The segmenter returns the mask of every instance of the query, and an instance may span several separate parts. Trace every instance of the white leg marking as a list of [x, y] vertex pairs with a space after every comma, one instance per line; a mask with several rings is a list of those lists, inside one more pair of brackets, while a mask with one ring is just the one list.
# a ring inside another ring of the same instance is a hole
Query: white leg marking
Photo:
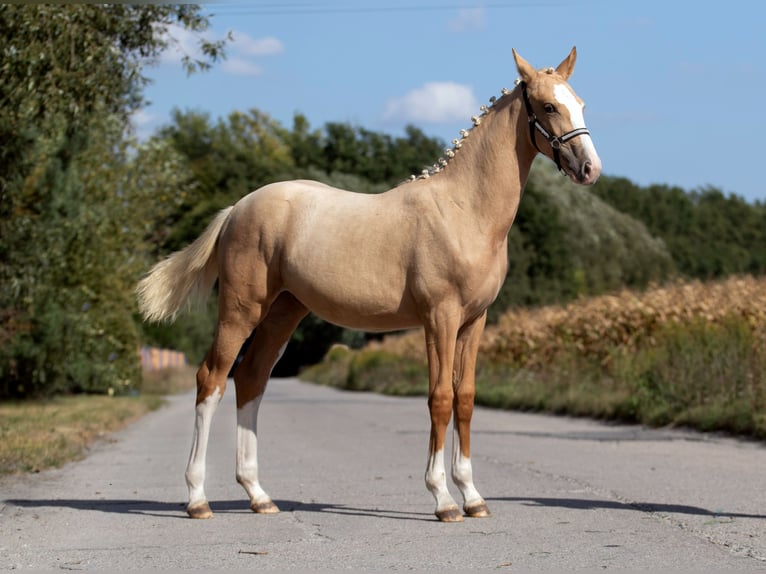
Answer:
[[258, 476], [257, 449], [257, 418], [259, 408], [263, 395], [261, 395], [237, 410], [237, 467], [236, 474], [237, 480], [245, 489], [250, 498], [251, 504], [257, 504], [270, 502], [270, 497], [260, 486]]
[[190, 456], [185, 475], [189, 493], [189, 507], [194, 506], [207, 501], [204, 491], [205, 471], [205, 462], [211, 422], [221, 398], [220, 390], [216, 388], [213, 394], [197, 405], [192, 446]]
[[465, 507], [469, 507], [476, 504], [483, 503], [483, 499], [476, 489], [473, 482], [471, 459], [463, 456], [460, 448], [459, 435], [455, 429], [453, 432], [453, 445], [452, 476], [453, 482], [457, 485], [463, 497]]
[[429, 456], [425, 478], [426, 486], [435, 498], [437, 512], [457, 507], [456, 503], [448, 491], [446, 481], [446, 476], [444, 462], [444, 454], [442, 449]]
[[[258, 449], [257, 430], [257, 421], [259, 408], [264, 395], [260, 395], [237, 410], [237, 457], [236, 476], [237, 480], [245, 489], [251, 501], [251, 505], [257, 505], [271, 502], [271, 499], [259, 484], [257, 454]], [[279, 350], [277, 359], [272, 367], [277, 363], [284, 353], [287, 342]]]

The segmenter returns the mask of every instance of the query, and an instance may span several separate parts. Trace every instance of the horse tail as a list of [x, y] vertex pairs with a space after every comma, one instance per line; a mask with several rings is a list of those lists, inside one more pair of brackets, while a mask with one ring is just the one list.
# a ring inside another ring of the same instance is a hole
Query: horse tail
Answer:
[[140, 280], [136, 288], [139, 310], [146, 321], [173, 321], [180, 310], [202, 300], [209, 294], [218, 275], [217, 264], [217, 242], [231, 211], [233, 205], [219, 212], [202, 234], [191, 244], [156, 264], [144, 278]]

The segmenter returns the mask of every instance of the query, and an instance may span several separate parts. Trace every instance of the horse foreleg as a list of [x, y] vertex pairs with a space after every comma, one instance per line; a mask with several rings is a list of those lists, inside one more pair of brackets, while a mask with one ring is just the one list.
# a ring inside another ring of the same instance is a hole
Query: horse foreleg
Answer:
[[278, 508], [261, 486], [259, 481], [257, 456], [258, 452], [257, 423], [259, 407], [269, 378], [274, 366], [282, 355], [290, 337], [300, 321], [309, 311], [289, 293], [283, 293], [272, 305], [269, 312], [257, 329], [254, 337], [242, 362], [234, 374], [237, 394], [237, 458], [236, 477], [249, 496], [251, 509], [255, 512], [266, 514], [279, 512]]
[[452, 475], [453, 482], [458, 486], [464, 501], [463, 511], [470, 517], [486, 517], [490, 515], [488, 508], [484, 500], [474, 486], [470, 450], [470, 428], [474, 405], [475, 389], [475, 376], [476, 362], [480, 340], [486, 321], [486, 312], [473, 322], [464, 326], [458, 336], [455, 364], [454, 427], [453, 442]]
[[444, 449], [446, 430], [450, 420], [453, 400], [453, 391], [452, 378], [457, 329], [456, 320], [450, 313], [444, 313], [442, 318], [426, 325], [426, 344], [429, 368], [429, 392], [428, 403], [431, 421], [428, 462], [425, 477], [426, 486], [435, 498], [436, 504], [435, 514], [442, 522], [456, 522], [464, 520], [458, 506], [447, 488], [444, 461]]

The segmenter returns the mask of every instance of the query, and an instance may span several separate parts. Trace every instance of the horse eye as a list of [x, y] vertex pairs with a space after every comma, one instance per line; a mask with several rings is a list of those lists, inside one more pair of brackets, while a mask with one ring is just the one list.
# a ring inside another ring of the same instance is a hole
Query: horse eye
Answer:
[[554, 105], [550, 103], [545, 103], [544, 105], [544, 109], [546, 113], [550, 114], [555, 113], [556, 109]]

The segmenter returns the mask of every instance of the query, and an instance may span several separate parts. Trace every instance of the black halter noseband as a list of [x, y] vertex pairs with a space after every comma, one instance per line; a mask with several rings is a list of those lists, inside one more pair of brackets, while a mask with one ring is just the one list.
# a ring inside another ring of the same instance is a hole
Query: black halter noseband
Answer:
[[536, 130], [540, 132], [550, 145], [553, 151], [553, 159], [558, 169], [563, 172], [565, 171], [562, 167], [560, 161], [560, 149], [563, 144], [576, 137], [582, 135], [589, 135], [588, 128], [578, 128], [558, 137], [551, 134], [542, 126], [532, 108], [530, 100], [527, 91], [527, 86], [526, 82], [521, 82], [522, 93], [525, 106], [528, 117], [528, 123], [530, 131], [530, 138], [535, 148], [542, 153], [536, 141]]

